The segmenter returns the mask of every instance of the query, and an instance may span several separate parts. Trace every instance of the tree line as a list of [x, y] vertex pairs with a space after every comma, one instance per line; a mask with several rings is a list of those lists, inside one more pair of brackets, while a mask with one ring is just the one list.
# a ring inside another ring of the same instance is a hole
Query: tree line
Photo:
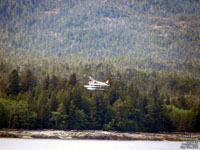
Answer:
[[[183, 80], [178, 78], [173, 79], [172, 77], [165, 81], [161, 81], [158, 83], [153, 82], [153, 76], [156, 76], [155, 72], [151, 74], [144, 73], [140, 74], [141, 82], [145, 83], [145, 80], [149, 80], [149, 84], [151, 88], [147, 89], [143, 85], [134, 79], [135, 74], [130, 71], [126, 76], [119, 73], [116, 75], [111, 74], [107, 77], [111, 80], [111, 87], [106, 88], [105, 91], [88, 91], [83, 88], [83, 82], [78, 79], [76, 73], [72, 73], [67, 79], [60, 76], [53, 75], [46, 75], [43, 79], [39, 79], [35, 73], [34, 75], [34, 70], [28, 69], [19, 74], [19, 69], [13, 69], [8, 75], [8, 80], [0, 80], [0, 128], [31, 129], [59, 129], [70, 130], [74, 129], [79, 130], [84, 130], [88, 129], [95, 130], [107, 130], [130, 131], [154, 132], [195, 131], [200, 131], [199, 125], [200, 111], [200, 103], [196, 95], [200, 89], [194, 82], [200, 82], [196, 81], [186, 80], [182, 83]], [[170, 89], [174, 93], [165, 92]], [[186, 87], [187, 84], [190, 88], [189, 91]], [[129, 78], [128, 82], [124, 79]], [[169, 89], [162, 90], [167, 87]]]

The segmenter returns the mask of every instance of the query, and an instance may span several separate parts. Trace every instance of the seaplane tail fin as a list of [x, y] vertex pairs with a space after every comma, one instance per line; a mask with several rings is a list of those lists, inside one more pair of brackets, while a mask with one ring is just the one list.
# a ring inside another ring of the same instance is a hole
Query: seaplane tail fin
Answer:
[[106, 84], [110, 85], [110, 80], [108, 80], [107, 79]]

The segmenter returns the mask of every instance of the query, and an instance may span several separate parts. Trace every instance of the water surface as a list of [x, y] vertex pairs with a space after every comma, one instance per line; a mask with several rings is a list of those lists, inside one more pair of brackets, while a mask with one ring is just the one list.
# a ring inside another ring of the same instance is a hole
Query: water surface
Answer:
[[178, 142], [160, 141], [121, 141], [101, 140], [70, 140], [50, 139], [27, 139], [7, 138], [0, 138], [0, 150], [179, 150], [182, 142]]

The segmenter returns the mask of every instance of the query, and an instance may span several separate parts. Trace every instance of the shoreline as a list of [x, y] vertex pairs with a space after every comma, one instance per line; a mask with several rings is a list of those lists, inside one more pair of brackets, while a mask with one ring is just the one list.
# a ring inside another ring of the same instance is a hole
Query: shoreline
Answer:
[[85, 130], [81, 131], [73, 130], [66, 130], [68, 131], [62, 130], [22, 130], [7, 129], [3, 130], [0, 130], [0, 138], [15, 138], [36, 139], [83, 139], [104, 140], [136, 140], [157, 141], [184, 141], [184, 135], [190, 135], [198, 137], [198, 141], [200, 141], [200, 133], [154, 133], [134, 132], [123, 132], [113, 131], [93, 130]]

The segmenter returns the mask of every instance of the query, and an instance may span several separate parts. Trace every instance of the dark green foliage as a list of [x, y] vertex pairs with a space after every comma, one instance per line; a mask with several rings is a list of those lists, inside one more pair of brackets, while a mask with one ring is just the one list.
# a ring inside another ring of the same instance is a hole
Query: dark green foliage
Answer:
[[47, 76], [44, 81], [43, 84], [43, 89], [48, 90], [50, 85], [50, 80], [49, 76]]
[[11, 94], [16, 95], [20, 92], [19, 79], [20, 81], [17, 70], [14, 69], [9, 76], [9, 80], [8, 78], [9, 81], [7, 89], [8, 94]]
[[69, 85], [73, 86], [72, 87], [76, 85], [77, 80], [76, 79], [76, 74], [74, 73], [70, 75], [69, 81]]
[[196, 102], [194, 102], [193, 110], [195, 114], [196, 118], [195, 119], [195, 123], [194, 127], [195, 131], [196, 131], [200, 132], [200, 126], [199, 128], [200, 118], [200, 101]]
[[33, 72], [32, 71], [28, 69], [28, 70], [25, 71], [22, 77], [21, 83], [21, 87], [24, 92], [29, 91], [27, 90], [32, 90], [34, 86], [35, 87], [37, 85], [37, 81], [35, 77], [34, 76]]
[[[2, 109], [4, 110], [4, 116], [1, 117], [2, 126], [0, 127], [9, 128], [17, 128], [30, 129], [34, 129], [36, 128], [36, 124], [37, 114], [36, 112], [32, 111], [29, 110], [27, 102], [21, 101], [17, 102], [5, 100], [4, 99], [0, 99], [0, 107], [1, 107], [3, 103], [3, 105]], [[5, 119], [6, 117], [6, 121]]]
[[[72, 74], [69, 78], [69, 80], [53, 75], [52, 78], [46, 77], [37, 84], [31, 84], [35, 77], [31, 76], [35, 73], [30, 70], [26, 74], [25, 79], [21, 79], [25, 84], [22, 86], [27, 88], [13, 97], [13, 95], [7, 95], [8, 100], [0, 99], [0, 114], [1, 128], [8, 128], [43, 129], [49, 128], [56, 129], [74, 129], [83, 130], [88, 129], [130, 131], [146, 131], [150, 132], [171, 131], [199, 131], [198, 125], [199, 121], [199, 103], [197, 100], [196, 92], [200, 91], [200, 87], [196, 86], [191, 87], [191, 92], [194, 88], [197, 91], [188, 93], [183, 89], [177, 88], [183, 84], [179, 82], [184, 79], [174, 78], [178, 82], [175, 84], [171, 84], [170, 86], [174, 91], [169, 90], [163, 92], [163, 88], [170, 85], [169, 84], [172, 80], [171, 78], [163, 76], [159, 76], [156, 72], [148, 74], [137, 72], [141, 76], [132, 75], [132, 71], [126, 72], [127, 78], [123, 78], [123, 73], [120, 81], [114, 80], [111, 85], [111, 87], [106, 88], [105, 91], [88, 91], [82, 87], [84, 85], [76, 80], [76, 75]], [[191, 84], [200, 81], [190, 79]], [[62, 87], [63, 83], [61, 81], [70, 86], [68, 87]], [[158, 79], [160, 80], [160, 83], [155, 84]], [[178, 95], [185, 92], [185, 96]], [[112, 78], [114, 79], [117, 77], [112, 74]], [[140, 81], [136, 80], [139, 76]], [[2, 87], [7, 85], [1, 84]], [[24, 73], [20, 76], [24, 77]], [[10, 84], [10, 80], [8, 80], [8, 84]], [[7, 93], [9, 88], [6, 89]]]
[[2, 103], [0, 101], [0, 116], [1, 120], [0, 118], [1, 123], [0, 124], [0, 128], [4, 128], [8, 127], [8, 111]]
[[103, 126], [104, 122], [105, 112], [106, 106], [103, 104], [105, 104], [104, 102], [102, 93], [98, 93], [96, 92], [92, 95], [91, 100], [91, 122], [92, 120], [91, 125], [91, 127], [94, 129], [101, 129]]
[[138, 125], [136, 121], [136, 112], [131, 97], [126, 97], [125, 101], [120, 98], [114, 103], [113, 108], [115, 112], [115, 121], [116, 129], [122, 131], [137, 131], [138, 127]]
[[58, 108], [57, 111], [51, 111], [51, 115], [50, 120], [51, 124], [51, 128], [60, 129], [67, 129], [66, 119], [66, 115], [65, 106], [64, 107], [63, 103], [61, 103]]
[[48, 100], [48, 104], [50, 112], [51, 111], [56, 111], [58, 106], [58, 100], [56, 98], [56, 93], [55, 92], [51, 92], [51, 96]]
[[88, 118], [84, 111], [82, 110], [76, 109], [73, 120], [73, 129], [84, 130], [84, 129], [88, 129]]
[[50, 114], [50, 111], [48, 109], [46, 104], [44, 103], [42, 103], [38, 114], [38, 121], [37, 128], [43, 129], [51, 127], [49, 125]]

